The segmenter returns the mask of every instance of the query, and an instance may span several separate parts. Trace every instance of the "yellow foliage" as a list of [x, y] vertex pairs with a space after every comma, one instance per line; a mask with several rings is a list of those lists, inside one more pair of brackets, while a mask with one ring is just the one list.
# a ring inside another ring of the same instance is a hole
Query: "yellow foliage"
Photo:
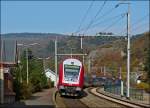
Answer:
[[137, 88], [147, 90], [145, 91], [150, 92], [150, 85], [147, 83], [142, 82], [138, 84], [137, 83]]

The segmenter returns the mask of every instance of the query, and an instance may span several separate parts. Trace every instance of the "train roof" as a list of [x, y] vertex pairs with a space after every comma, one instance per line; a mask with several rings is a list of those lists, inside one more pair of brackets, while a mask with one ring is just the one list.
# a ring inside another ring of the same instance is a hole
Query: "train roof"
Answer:
[[76, 65], [77, 65], [81, 66], [82, 64], [82, 62], [80, 60], [72, 58], [67, 58], [69, 59], [65, 59], [63, 62], [63, 64]]

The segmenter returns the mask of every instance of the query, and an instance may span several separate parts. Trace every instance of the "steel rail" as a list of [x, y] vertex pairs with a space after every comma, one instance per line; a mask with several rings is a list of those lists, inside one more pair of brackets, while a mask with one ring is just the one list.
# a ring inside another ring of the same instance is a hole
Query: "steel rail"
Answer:
[[[130, 101], [115, 97], [113, 97], [104, 93], [99, 92], [98, 89], [98, 88], [89, 88], [89, 90], [88, 91], [92, 94], [100, 98], [102, 98], [115, 103], [128, 107], [133, 108], [137, 107], [135, 108], [149, 108], [150, 106], [137, 103], [134, 103]], [[93, 91], [95, 89], [95, 93], [93, 93], [92, 89]]]

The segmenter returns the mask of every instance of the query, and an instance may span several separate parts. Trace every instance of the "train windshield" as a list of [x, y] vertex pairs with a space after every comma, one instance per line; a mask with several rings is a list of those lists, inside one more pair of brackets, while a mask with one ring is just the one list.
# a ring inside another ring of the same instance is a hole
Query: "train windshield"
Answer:
[[80, 66], [72, 65], [64, 65], [64, 77], [65, 81], [77, 82], [78, 80], [79, 73], [80, 69]]

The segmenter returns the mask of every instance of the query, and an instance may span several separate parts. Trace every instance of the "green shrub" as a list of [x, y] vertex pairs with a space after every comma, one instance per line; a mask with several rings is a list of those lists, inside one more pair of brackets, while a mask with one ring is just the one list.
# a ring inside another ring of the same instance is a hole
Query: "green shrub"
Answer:
[[54, 87], [54, 81], [51, 81], [51, 87]]
[[30, 98], [30, 97], [32, 94], [32, 84], [30, 83], [29, 82], [28, 86], [26, 82], [23, 82], [21, 86], [21, 97], [22, 99], [26, 99]]
[[34, 90], [32, 91], [33, 93], [42, 91], [42, 88], [40, 83], [38, 83], [33, 86]]
[[14, 80], [13, 83], [13, 87], [14, 91], [16, 94], [15, 98], [16, 100], [20, 100], [21, 96], [21, 84], [16, 80]]
[[40, 78], [38, 75], [34, 75], [37, 77], [33, 77], [30, 79], [30, 83], [31, 82], [33, 86], [31, 87], [33, 88], [32, 93], [38, 92], [42, 90], [42, 86]]

